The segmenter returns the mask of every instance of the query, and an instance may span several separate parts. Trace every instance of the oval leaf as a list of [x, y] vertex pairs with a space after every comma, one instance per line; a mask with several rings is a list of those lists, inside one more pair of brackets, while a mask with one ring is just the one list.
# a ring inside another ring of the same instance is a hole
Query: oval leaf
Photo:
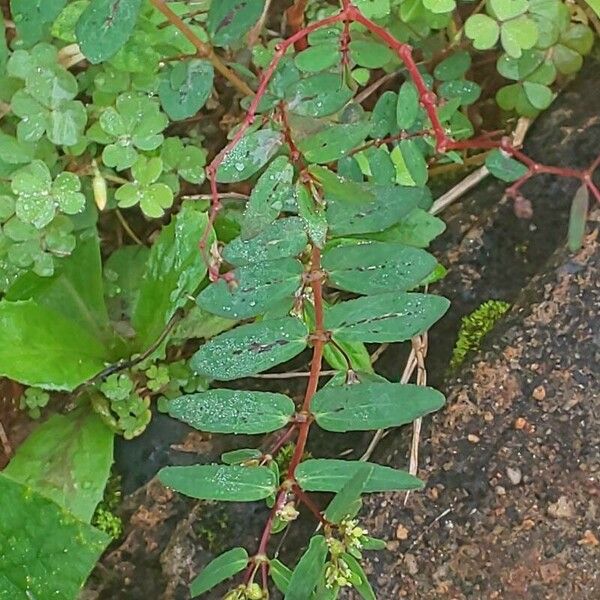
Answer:
[[568, 247], [570, 251], [575, 252], [580, 249], [584, 239], [586, 223], [589, 207], [589, 191], [587, 186], [584, 184], [578, 188], [571, 205], [568, 232]]
[[500, 150], [493, 150], [486, 158], [485, 164], [492, 175], [506, 182], [513, 182], [523, 177], [528, 171], [527, 167], [523, 164], [508, 156]]
[[324, 253], [322, 267], [328, 274], [329, 285], [361, 294], [374, 294], [394, 290], [405, 291], [416, 286], [436, 268], [437, 260], [430, 254], [423, 250], [397, 244], [380, 242], [368, 242], [359, 244], [338, 246]]
[[253, 434], [270, 432], [278, 429], [288, 423], [295, 410], [294, 402], [285, 395], [276, 393], [221, 389], [183, 396], [168, 402], [168, 411], [170, 415], [201, 431], [220, 433]]
[[373, 471], [373, 465], [362, 463], [362, 467], [356, 470], [356, 472], [344, 485], [329, 504], [324, 514], [325, 518], [332, 523], [339, 523], [346, 518], [354, 516], [360, 506], [360, 497], [363, 492], [367, 482], [371, 476]]
[[359, 461], [349, 461], [334, 459], [310, 459], [301, 463], [296, 470], [296, 478], [301, 488], [306, 491], [340, 492], [349, 480], [353, 478], [357, 472], [363, 468], [365, 464], [372, 467], [372, 471], [364, 486], [364, 493], [391, 491], [398, 491], [418, 489], [423, 488], [423, 482], [407, 472], [372, 463], [366, 463]]
[[280, 133], [269, 129], [264, 129], [249, 133], [242, 138], [239, 143], [227, 152], [217, 171], [217, 180], [221, 183], [230, 183], [242, 181], [252, 176], [266, 164], [282, 144], [282, 138]]
[[[331, 73], [325, 73], [306, 77], [289, 85], [284, 92], [288, 103], [288, 110], [293, 113], [304, 116], [315, 117], [324, 117], [335, 113], [342, 109], [354, 93], [345, 85], [339, 74]], [[335, 49], [331, 54], [335, 54]]]
[[372, 125], [367, 121], [360, 122], [343, 124], [328, 124], [326, 128], [303, 139], [297, 143], [298, 148], [304, 155], [307, 161], [317, 163], [327, 163], [336, 160], [345, 155], [353, 148], [359, 145], [369, 133]]
[[292, 358], [304, 350], [307, 344], [308, 331], [306, 325], [300, 320], [294, 317], [287, 317], [279, 319], [271, 320], [244, 325], [214, 338], [204, 345], [192, 358], [190, 363], [193, 370], [199, 374], [221, 380], [230, 380], [255, 374], [273, 367]]
[[94, 0], [84, 11], [78, 21], [75, 29], [76, 37], [82, 52], [91, 63], [98, 64], [114, 56], [130, 37], [135, 27], [141, 4], [141, 0]]
[[277, 478], [275, 473], [267, 467], [253, 467], [218, 465], [195, 465], [179, 467], [165, 467], [159, 471], [158, 477], [163, 484], [176, 491], [193, 498], [204, 500], [233, 501], [254, 501], [266, 498], [275, 492], [277, 487]]
[[308, 549], [300, 559], [292, 574], [288, 584], [284, 599], [287, 600], [309, 600], [313, 590], [316, 586], [321, 575], [328, 551], [328, 547], [325, 538], [319, 534], [311, 538]]
[[223, 46], [240, 43], [241, 39], [259, 19], [264, 9], [265, 0], [219, 0], [215, 2], [211, 2], [207, 20], [207, 28], [215, 45]]
[[223, 553], [211, 561], [191, 583], [189, 587], [191, 596], [195, 597], [211, 589], [218, 584], [241, 571], [247, 566], [249, 557], [247, 552], [244, 548], [236, 547]]
[[444, 395], [432, 388], [410, 384], [386, 383], [363, 383], [359, 384], [321, 388], [313, 398], [311, 409], [319, 426], [326, 430], [335, 432], [358, 431], [400, 426], [439, 409], [444, 405]]
[[325, 312], [325, 324], [327, 329], [332, 331], [333, 335], [348, 340], [380, 343], [405, 341], [427, 330], [446, 312], [449, 306], [449, 301], [442, 297], [428, 294], [408, 293], [387, 293], [339, 303]]

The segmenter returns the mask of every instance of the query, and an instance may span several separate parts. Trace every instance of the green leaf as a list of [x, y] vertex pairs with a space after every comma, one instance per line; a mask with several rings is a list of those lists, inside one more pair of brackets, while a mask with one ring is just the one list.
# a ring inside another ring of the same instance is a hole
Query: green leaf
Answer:
[[211, 2], [207, 20], [207, 28], [214, 45], [221, 46], [236, 45], [243, 41], [243, 37], [259, 19], [264, 8], [265, 0], [220, 0], [216, 2]]
[[353, 148], [359, 145], [366, 137], [369, 133], [371, 128], [370, 122], [366, 121], [359, 121], [359, 122], [343, 124], [330, 124], [319, 132], [312, 134], [301, 140], [297, 144], [298, 149], [302, 152], [307, 161], [314, 163], [327, 163], [336, 160], [345, 155]]
[[485, 164], [491, 174], [505, 182], [512, 182], [518, 180], [527, 174], [528, 169], [525, 165], [506, 155], [501, 150], [495, 149], [486, 158]]
[[292, 574], [292, 570], [290, 569], [280, 561], [275, 558], [269, 561], [269, 574], [278, 590], [285, 595], [287, 591]]
[[103, 344], [78, 325], [60, 314], [44, 307], [31, 300], [23, 302], [9, 302], [5, 300], [0, 303], [0, 374], [25, 384], [49, 389], [70, 391], [102, 370], [109, 357]]
[[6, 32], [4, 16], [0, 10], [0, 74], [4, 76], [5, 69], [9, 54], [9, 51], [6, 38]]
[[374, 294], [393, 290], [406, 291], [416, 286], [433, 271], [437, 263], [436, 259], [427, 252], [416, 248], [381, 242], [363, 242], [356, 244], [346, 244], [335, 247], [325, 252], [323, 256], [322, 267], [328, 274], [329, 285], [349, 291], [364, 294]]
[[223, 258], [232, 265], [241, 265], [266, 262], [288, 257], [298, 256], [303, 252], [307, 244], [307, 237], [302, 219], [295, 217], [290, 217], [275, 221], [256, 236], [249, 239], [236, 238], [223, 249]]
[[376, 19], [382, 18], [388, 16], [391, 10], [390, 0], [354, 0], [354, 3], [367, 18]]
[[373, 469], [364, 487], [365, 493], [422, 489], [424, 484], [417, 478], [404, 471], [372, 463], [357, 461], [349, 461], [334, 459], [310, 459], [301, 463], [296, 470], [296, 475], [299, 486], [305, 491], [334, 492], [340, 492], [349, 480], [367, 465]]
[[325, 43], [311, 46], [295, 55], [294, 62], [298, 69], [304, 72], [314, 73], [328, 69], [337, 64], [340, 59], [339, 44]]
[[194, 293], [199, 286], [206, 273], [207, 269], [198, 249], [198, 245], [208, 222], [206, 214], [194, 203], [183, 204], [181, 212], [163, 229], [152, 247], [140, 286], [139, 295], [133, 313], [132, 321], [138, 335], [139, 348], [144, 349], [150, 346], [159, 336], [177, 309], [188, 303], [188, 297]]
[[294, 317], [285, 317], [280, 319], [270, 320], [245, 325], [220, 335], [206, 343], [191, 359], [191, 367], [196, 373], [220, 380], [232, 380], [262, 372], [294, 357], [306, 348], [308, 332], [306, 325], [300, 320]]
[[247, 134], [231, 149], [226, 154], [217, 171], [217, 180], [221, 183], [232, 183], [245, 180], [252, 176], [266, 164], [278, 150], [283, 141], [280, 133], [270, 129], [261, 129]]
[[191, 583], [189, 587], [191, 596], [195, 597], [208, 591], [218, 584], [241, 571], [247, 566], [249, 558], [246, 550], [240, 547], [236, 547], [223, 553], [211, 561]]
[[525, 81], [523, 84], [523, 88], [530, 103], [537, 109], [544, 110], [550, 106], [554, 98], [554, 95], [551, 89], [545, 85], [529, 81]]
[[583, 184], [578, 189], [572, 201], [570, 212], [568, 232], [568, 247], [571, 252], [577, 252], [582, 246], [585, 234], [586, 223], [589, 209], [589, 191], [587, 185]]
[[502, 46], [509, 55], [517, 58], [522, 55], [522, 51], [533, 48], [537, 42], [539, 33], [535, 21], [525, 16], [521, 16], [503, 23], [501, 27], [501, 38]]
[[337, 236], [361, 234], [382, 231], [399, 222], [416, 207], [430, 199], [430, 193], [427, 188], [420, 188], [405, 186], [359, 184], [340, 177], [321, 167], [312, 167], [308, 170], [321, 183], [327, 205], [326, 214], [331, 235]]
[[214, 68], [208, 60], [200, 59], [193, 59], [186, 61], [178, 62], [169, 69], [165, 71], [159, 87], [159, 97], [163, 108], [170, 118], [175, 121], [182, 120], [194, 116], [207, 101], [212, 91], [214, 72]]
[[287, 157], [281, 156], [274, 159], [256, 182], [246, 206], [241, 235], [243, 239], [247, 240], [262, 232], [266, 227], [272, 224], [293, 197], [293, 189], [292, 185], [294, 170]]
[[71, 600], [77, 597], [86, 579], [109, 541], [107, 535], [78, 520], [74, 516], [51, 501], [0, 473], [0, 510], [2, 514], [0, 521], [0, 537], [3, 547], [0, 557], [0, 591], [7, 600], [25, 600], [48, 598]]
[[371, 116], [372, 129], [370, 134], [373, 139], [382, 139], [392, 132], [396, 130], [397, 122], [396, 112], [397, 108], [397, 94], [391, 91], [385, 91], [378, 99]]
[[498, 40], [500, 33], [500, 28], [498, 24], [495, 20], [484, 14], [474, 14], [469, 16], [465, 23], [465, 35], [472, 40], [474, 48], [480, 50], [485, 50], [494, 47]]
[[425, 8], [426, 8], [435, 14], [443, 14], [451, 12], [456, 8], [456, 4], [455, 0], [423, 0], [423, 4]]
[[321, 388], [315, 395], [311, 405], [311, 410], [319, 426], [329, 431], [341, 432], [350, 431], [362, 431], [400, 426], [439, 409], [444, 405], [444, 396], [433, 388], [411, 384], [381, 383], [364, 383]]
[[393, 292], [365, 297], [336, 304], [325, 312], [325, 325], [334, 335], [346, 340], [380, 343], [405, 341], [427, 330], [448, 310], [449, 302], [445, 298], [427, 294]]
[[325, 538], [320, 535], [316, 535], [311, 538], [307, 551], [303, 554], [291, 575], [285, 595], [285, 600], [309, 600], [313, 591], [316, 586], [321, 575], [328, 551], [328, 547]]
[[481, 89], [479, 85], [473, 82], [462, 79], [457, 79], [452, 81], [448, 81], [441, 84], [439, 88], [439, 93], [445, 98], [449, 99], [458, 98], [462, 106], [470, 105], [476, 102], [479, 98], [481, 93]]
[[254, 501], [266, 498], [275, 492], [277, 487], [277, 478], [274, 472], [267, 467], [253, 467], [218, 465], [195, 465], [180, 467], [165, 467], [159, 471], [158, 477], [163, 484], [176, 491], [193, 498], [204, 500], [231, 501]]
[[276, 393], [221, 389], [217, 389], [195, 394], [185, 395], [170, 401], [167, 406], [170, 416], [178, 419], [201, 431], [220, 433], [253, 434], [270, 432], [284, 427], [296, 410], [293, 401], [285, 395]]
[[11, 14], [20, 37], [28, 47], [43, 39], [48, 33], [53, 22], [58, 16], [66, 4], [68, 0], [10, 0], [10, 6]]
[[359, 467], [354, 475], [347, 481], [329, 504], [323, 516], [329, 521], [336, 524], [356, 513], [356, 508], [360, 503], [360, 499], [368, 480], [371, 478], [373, 471], [373, 465], [363, 463], [362, 467]]
[[416, 141], [412, 139], [405, 139], [400, 141], [399, 148], [406, 167], [411, 178], [416, 186], [423, 187], [427, 183], [428, 177], [428, 166], [420, 148]]
[[93, 0], [82, 14], [76, 26], [75, 33], [82, 52], [92, 64], [98, 64], [114, 56], [130, 37], [135, 27], [142, 2], [141, 0], [128, 0], [124, 2], [120, 0]]
[[234, 465], [243, 463], [247, 461], [255, 461], [261, 458], [263, 454], [259, 449], [239, 449], [227, 452], [226, 452], [221, 455], [221, 460], [228, 465]]
[[507, 21], [525, 13], [529, 9], [529, 4], [528, 0], [488, 0], [487, 6], [492, 14], [492, 15], [503, 21]]
[[435, 78], [440, 81], [451, 81], [462, 78], [471, 66], [471, 55], [467, 52], [462, 50], [455, 52], [436, 65], [433, 72]]
[[347, 553], [345, 553], [341, 556], [355, 577], [352, 581], [353, 586], [364, 600], [376, 600], [375, 594], [362, 567], [355, 557]]
[[291, 308], [295, 294], [300, 288], [303, 270], [303, 265], [297, 260], [290, 258], [278, 259], [280, 260], [253, 264], [240, 267], [229, 273], [231, 280], [220, 279], [206, 287], [197, 298], [198, 305], [205, 310], [216, 315], [239, 320], [263, 314], [275, 305], [283, 303]]
[[113, 460], [113, 434], [95, 413], [79, 410], [63, 415], [55, 415], [36, 429], [29, 436], [18, 448], [15, 455], [2, 473], [8, 477], [52, 500], [82, 521], [90, 522], [97, 505], [102, 499]]
[[404, 82], [400, 88], [397, 98], [396, 117], [397, 124], [400, 129], [408, 129], [412, 127], [416, 121], [420, 110], [418, 91], [412, 82]]
[[388, 47], [380, 43], [368, 40], [359, 40], [352, 40], [349, 45], [350, 55], [353, 60], [359, 65], [371, 69], [381, 68], [393, 59], [394, 55]]
[[417, 207], [400, 223], [382, 232], [369, 234], [369, 238], [386, 242], [390, 242], [412, 246], [419, 248], [426, 248], [431, 242], [434, 239], [444, 232], [446, 225], [442, 220], [430, 214], [426, 211]]
[[328, 223], [322, 206], [315, 201], [312, 194], [307, 187], [302, 182], [298, 181], [296, 185], [296, 196], [299, 216], [302, 218], [308, 236], [314, 245], [319, 248], [323, 248], [325, 244], [328, 230]]
[[598, 17], [600, 17], [600, 0], [585, 0], [586, 2]]
[[343, 108], [352, 97], [353, 93], [344, 83], [339, 74], [331, 73], [324, 73], [306, 77], [289, 85], [285, 90], [285, 97], [288, 102], [288, 110], [295, 114], [312, 117], [322, 117], [334, 114]]

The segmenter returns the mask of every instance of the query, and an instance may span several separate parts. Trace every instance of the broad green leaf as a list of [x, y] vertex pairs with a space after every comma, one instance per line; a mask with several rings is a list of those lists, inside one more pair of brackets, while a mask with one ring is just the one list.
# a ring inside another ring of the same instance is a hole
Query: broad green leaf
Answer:
[[327, 343], [324, 348], [324, 358], [333, 369], [345, 372], [349, 367], [354, 371], [358, 371], [372, 373], [373, 369], [370, 358], [370, 355], [365, 345], [361, 342], [350, 342], [342, 340], [335, 340], [335, 343]]
[[306, 77], [289, 85], [285, 91], [285, 97], [287, 101], [289, 111], [299, 115], [311, 117], [324, 117], [335, 113], [342, 109], [351, 98], [354, 93], [344, 83], [340, 74], [330, 73], [324, 73]]
[[570, 212], [568, 232], [568, 247], [571, 252], [575, 252], [581, 248], [585, 234], [585, 230], [589, 207], [589, 191], [587, 185], [583, 184], [578, 189], [572, 201]]
[[382, 231], [399, 222], [415, 208], [429, 201], [430, 193], [427, 188], [390, 185], [386, 186], [361, 184], [342, 178], [321, 167], [310, 167], [310, 172], [319, 181], [322, 186], [327, 207], [326, 213], [330, 232], [333, 236], [351, 235]]
[[444, 232], [446, 226], [444, 222], [440, 219], [417, 207], [401, 222], [382, 232], [370, 234], [370, 239], [409, 245], [419, 248], [426, 248], [431, 242], [434, 239]]
[[49, 33], [50, 27], [53, 22], [58, 16], [66, 4], [68, 0], [10, 0], [10, 10], [18, 33], [20, 37], [28, 47], [43, 39]]
[[377, 343], [405, 341], [429, 329], [448, 310], [449, 301], [443, 297], [426, 294], [394, 292], [365, 297], [340, 303], [333, 306], [325, 313], [325, 327], [332, 332], [334, 336], [342, 339]]
[[367, 18], [376, 19], [382, 18], [388, 16], [391, 10], [390, 0], [354, 0], [353, 4], [355, 4]]
[[239, 267], [229, 273], [231, 280], [220, 279], [206, 287], [197, 298], [198, 305], [205, 310], [219, 316], [240, 320], [266, 313], [271, 308], [282, 303], [287, 303], [291, 309], [295, 293], [300, 288], [303, 271], [303, 265], [297, 259], [285, 258], [279, 260], [253, 264]]
[[269, 561], [269, 574], [278, 590], [285, 595], [287, 591], [292, 574], [292, 570], [290, 569], [280, 561], [275, 558]]
[[485, 163], [491, 174], [505, 182], [513, 182], [523, 177], [528, 172], [528, 168], [523, 164], [505, 154], [500, 150], [493, 150], [486, 158]]
[[243, 37], [259, 19], [264, 8], [265, 0], [220, 0], [216, 2], [211, 2], [207, 20], [207, 28], [213, 43], [218, 46], [238, 45], [243, 42]]
[[396, 116], [397, 104], [397, 94], [391, 91], [385, 91], [378, 99], [371, 116], [372, 129], [370, 136], [375, 139], [380, 139], [384, 138], [392, 132], [396, 130], [397, 122]]
[[522, 51], [533, 48], [538, 40], [539, 31], [535, 22], [528, 17], [523, 15], [502, 24], [500, 34], [502, 46], [509, 55], [517, 58], [522, 55]]
[[387, 544], [385, 540], [374, 538], [368, 536], [362, 537], [363, 550], [383, 550], [386, 548]]
[[295, 217], [290, 217], [275, 221], [256, 236], [246, 240], [241, 237], [236, 238], [223, 249], [223, 258], [232, 265], [240, 266], [254, 263], [258, 264], [283, 258], [297, 256], [303, 252], [308, 242], [302, 219]]
[[496, 67], [499, 73], [504, 77], [508, 79], [512, 79], [516, 81], [529, 78], [544, 62], [544, 53], [535, 49], [526, 51], [518, 58], [512, 57], [507, 54], [503, 54], [497, 59]]
[[0, 556], [0, 597], [7, 600], [25, 600], [54, 598], [62, 600], [71, 600], [77, 597], [86, 579], [109, 541], [107, 535], [78, 520], [66, 510], [32, 490], [0, 474], [0, 538], [2, 545]]
[[97, 234], [93, 231], [82, 233], [72, 254], [59, 262], [53, 277], [41, 277], [30, 272], [19, 278], [7, 293], [6, 298], [11, 301], [32, 300], [74, 322], [99, 340], [110, 341], [109, 321], [104, 298], [99, 241]]
[[315, 163], [327, 163], [336, 160], [345, 155], [353, 148], [359, 145], [366, 137], [369, 133], [371, 128], [370, 122], [366, 121], [359, 121], [359, 122], [343, 124], [330, 124], [319, 132], [310, 135], [297, 143], [297, 147], [303, 154], [307, 161]]
[[328, 69], [337, 64], [340, 59], [340, 55], [339, 44], [325, 43], [312, 46], [298, 53], [294, 59], [295, 64], [301, 71], [305, 72], [314, 73]]
[[220, 433], [253, 434], [271, 432], [283, 427], [288, 423], [295, 410], [294, 402], [285, 395], [276, 393], [221, 389], [217, 389], [199, 393], [182, 396], [169, 401], [167, 408], [170, 415], [201, 431]]
[[241, 237], [247, 240], [261, 233], [265, 228], [273, 223], [293, 197], [293, 189], [292, 182], [294, 174], [294, 170], [287, 157], [281, 156], [274, 159], [260, 177], [253, 188], [251, 195], [247, 203], [243, 221]]
[[231, 380], [255, 374], [271, 368], [294, 357], [305, 349], [307, 343], [308, 331], [306, 325], [296, 317], [283, 317], [285, 318], [263, 321], [241, 326], [233, 330], [220, 335], [207, 342], [191, 359], [191, 367], [198, 374], [220, 380]]
[[408, 81], [403, 83], [399, 90], [397, 98], [396, 117], [398, 127], [402, 129], [408, 129], [413, 126], [418, 117], [420, 108], [419, 97], [417, 90], [413, 83]]
[[275, 154], [283, 142], [281, 134], [271, 129], [263, 129], [246, 134], [225, 156], [217, 171], [217, 180], [222, 183], [232, 183], [246, 180], [262, 168]]
[[355, 516], [357, 505], [360, 505], [360, 499], [367, 482], [372, 475], [373, 469], [373, 465], [363, 463], [362, 468], [358, 468], [355, 474], [347, 481], [329, 504], [324, 513], [324, 517], [329, 521], [333, 523], [339, 523], [350, 516]]
[[462, 79], [456, 79], [456, 80], [444, 82], [439, 86], [439, 92], [441, 96], [450, 100], [455, 98], [459, 99], [462, 106], [470, 105], [474, 103], [479, 99], [481, 92], [480, 86], [474, 82]]
[[77, 23], [75, 33], [82, 52], [91, 63], [98, 64], [114, 56], [130, 37], [135, 27], [142, 2], [141, 0], [128, 0], [124, 2], [120, 0], [93, 0], [83, 13]]
[[296, 187], [296, 194], [298, 213], [302, 219], [308, 236], [314, 245], [319, 248], [323, 248], [325, 244], [328, 230], [328, 223], [325, 213], [321, 204], [316, 202], [308, 188], [304, 183], [298, 181]]
[[253, 467], [218, 465], [195, 465], [180, 467], [165, 467], [159, 471], [158, 477], [163, 484], [176, 491], [193, 498], [204, 500], [231, 501], [254, 501], [263, 499], [274, 493], [277, 487], [277, 479], [275, 473], [267, 467]]
[[486, 14], [472, 14], [465, 22], [465, 35], [472, 40], [474, 48], [481, 50], [491, 49], [497, 43], [500, 33], [500, 28], [497, 22]]
[[38, 493], [52, 500], [82, 521], [90, 522], [96, 507], [102, 498], [113, 460], [113, 433], [95, 413], [79, 410], [63, 415], [55, 415], [36, 429], [29, 436], [18, 448], [15, 455], [3, 472], [4, 475], [34, 490]]
[[5, 300], [0, 303], [0, 374], [25, 384], [48, 389], [70, 391], [100, 372], [109, 358], [107, 350], [102, 343], [77, 324], [57, 313], [31, 300], [19, 302], [9, 302]]
[[429, 10], [435, 14], [444, 14], [452, 12], [456, 7], [456, 0], [423, 0], [423, 4], [425, 8]]
[[322, 572], [328, 552], [328, 547], [325, 538], [320, 535], [316, 535], [311, 538], [307, 551], [303, 554], [295, 568], [288, 583], [285, 595], [285, 600], [309, 600], [313, 591], [317, 584]]
[[311, 410], [319, 426], [329, 431], [341, 432], [348, 431], [361, 431], [400, 426], [439, 409], [444, 405], [444, 396], [434, 388], [409, 384], [385, 383], [364, 383], [321, 388], [315, 395], [311, 405]]
[[523, 88], [530, 103], [538, 110], [544, 110], [550, 106], [554, 98], [554, 94], [550, 88], [542, 84], [529, 81], [525, 81], [523, 84]]
[[221, 582], [231, 577], [241, 571], [247, 566], [249, 558], [247, 552], [244, 548], [238, 547], [229, 550], [223, 553], [211, 561], [191, 583], [189, 587], [191, 596], [195, 597], [208, 591]]
[[299, 485], [304, 491], [340, 492], [346, 484], [358, 471], [363, 469], [365, 465], [372, 467], [372, 471], [364, 487], [364, 493], [411, 490], [423, 488], [423, 482], [407, 472], [372, 463], [357, 461], [350, 461], [335, 459], [310, 459], [301, 463], [296, 470], [296, 477]]
[[356, 558], [348, 553], [344, 553], [342, 556], [344, 561], [345, 561], [354, 577], [352, 580], [353, 587], [358, 591], [363, 600], [376, 600], [375, 594], [362, 567]]
[[529, 6], [528, 0], [488, 0], [487, 6], [492, 15], [502, 21], [505, 21], [519, 16], [526, 12]]
[[164, 73], [159, 88], [159, 97], [163, 108], [169, 117], [175, 121], [182, 120], [194, 116], [206, 102], [212, 91], [214, 72], [214, 68], [208, 60], [200, 59], [192, 59], [192, 60], [176, 63]]
[[428, 165], [419, 146], [415, 140], [411, 139], [400, 140], [399, 147], [405, 165], [412, 180], [417, 187], [424, 187], [428, 179]]
[[239, 449], [223, 453], [221, 457], [222, 462], [227, 465], [234, 465], [241, 464], [247, 461], [255, 461], [261, 458], [263, 454], [259, 449]]
[[[205, 213], [201, 211], [197, 204], [184, 204], [180, 212], [162, 231], [152, 246], [144, 274], [140, 284], [140, 291], [133, 313], [132, 322], [138, 334], [139, 349], [144, 349], [150, 346], [159, 336], [177, 309], [186, 304], [190, 295], [196, 291], [205, 275], [207, 269], [198, 247], [199, 242], [208, 223], [208, 219]], [[209, 244], [212, 238], [212, 234], [209, 238]]]
[[327, 272], [329, 285], [361, 294], [375, 294], [393, 290], [406, 291], [416, 286], [433, 271], [437, 263], [436, 259], [426, 251], [398, 244], [379, 242], [361, 242], [361, 243], [340, 245], [325, 252], [322, 261], [322, 267]]
[[349, 45], [350, 53], [351, 58], [359, 65], [371, 69], [381, 68], [393, 59], [394, 55], [390, 49], [386, 46], [374, 41], [360, 39], [351, 41]]

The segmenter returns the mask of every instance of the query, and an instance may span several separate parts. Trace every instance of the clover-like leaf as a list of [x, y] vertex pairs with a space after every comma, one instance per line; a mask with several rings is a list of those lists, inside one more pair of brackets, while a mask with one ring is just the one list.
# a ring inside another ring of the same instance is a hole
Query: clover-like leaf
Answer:
[[502, 24], [500, 34], [502, 45], [506, 52], [511, 56], [520, 57], [523, 51], [534, 47], [538, 39], [539, 34], [537, 25], [533, 20], [524, 15], [513, 19]]
[[497, 43], [500, 33], [500, 28], [497, 22], [486, 14], [473, 14], [465, 22], [465, 35], [472, 40], [474, 48], [481, 50], [490, 49]]

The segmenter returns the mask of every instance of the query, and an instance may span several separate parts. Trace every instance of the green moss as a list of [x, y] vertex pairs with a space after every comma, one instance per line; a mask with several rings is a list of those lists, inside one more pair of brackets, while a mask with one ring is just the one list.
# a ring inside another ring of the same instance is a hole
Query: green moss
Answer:
[[510, 308], [510, 304], [506, 302], [498, 300], [490, 300], [485, 302], [469, 315], [463, 317], [457, 339], [450, 362], [449, 371], [456, 371], [463, 362], [469, 353], [478, 349], [484, 337], [489, 333], [500, 318], [502, 318]]
[[122, 519], [115, 514], [122, 500], [121, 479], [120, 475], [112, 475], [109, 479], [106, 486], [103, 499], [97, 507], [92, 520], [92, 525], [110, 536], [114, 539], [118, 539], [123, 534], [123, 526]]
[[214, 554], [219, 554], [225, 550], [228, 546], [229, 540], [229, 532], [231, 525], [226, 507], [222, 504], [207, 502], [209, 503], [203, 503], [201, 516], [192, 524], [194, 532], [203, 548]]

